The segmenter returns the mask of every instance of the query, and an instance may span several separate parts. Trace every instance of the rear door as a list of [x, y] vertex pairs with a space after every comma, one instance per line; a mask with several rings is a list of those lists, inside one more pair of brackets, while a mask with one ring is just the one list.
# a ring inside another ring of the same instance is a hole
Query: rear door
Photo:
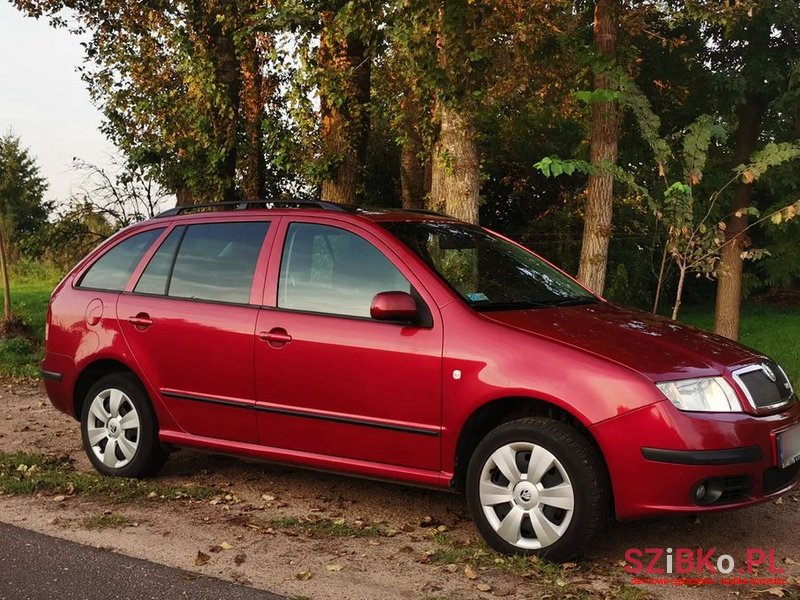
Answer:
[[174, 227], [141, 270], [141, 274], [117, 300], [117, 314], [127, 343], [142, 372], [181, 428], [194, 435], [246, 442], [257, 442], [257, 431], [253, 409], [255, 401], [253, 362], [254, 331], [258, 312], [256, 298], [260, 299], [269, 244], [270, 223], [264, 220], [209, 221], [208, 217]]
[[[322, 218], [285, 219], [271, 259], [267, 298], [258, 318], [256, 348], [257, 410], [261, 443], [267, 446], [427, 470], [440, 469], [442, 325], [434, 303], [408, 269], [381, 240], [358, 226]], [[427, 316], [425, 324], [413, 326], [372, 320], [368, 310], [375, 294], [385, 291], [403, 291], [412, 293]]]

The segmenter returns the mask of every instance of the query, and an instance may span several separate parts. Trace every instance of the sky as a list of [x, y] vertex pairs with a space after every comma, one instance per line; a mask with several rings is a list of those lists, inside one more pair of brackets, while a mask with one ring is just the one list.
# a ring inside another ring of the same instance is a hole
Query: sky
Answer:
[[69, 198], [71, 192], [79, 190], [83, 176], [70, 169], [73, 157], [78, 157], [88, 162], [104, 166], [110, 164], [109, 156], [114, 149], [99, 130], [102, 115], [92, 104], [87, 90], [75, 68], [82, 62], [82, 49], [79, 38], [65, 31], [51, 28], [46, 21], [25, 17], [6, 0], [0, 0], [0, 136], [12, 130], [35, 158], [49, 184], [46, 198], [63, 202]]

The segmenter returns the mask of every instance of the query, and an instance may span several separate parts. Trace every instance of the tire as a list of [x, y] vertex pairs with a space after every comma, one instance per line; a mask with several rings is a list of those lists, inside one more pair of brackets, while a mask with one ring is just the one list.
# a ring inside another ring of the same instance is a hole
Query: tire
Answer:
[[140, 382], [132, 373], [114, 373], [101, 378], [90, 388], [83, 402], [81, 418], [81, 429], [84, 449], [94, 468], [104, 475], [137, 478], [145, 477], [154, 473], [164, 464], [168, 455], [161, 447], [158, 437], [158, 426], [150, 401]]
[[610, 511], [610, 487], [602, 459], [588, 440], [575, 429], [561, 422], [546, 418], [524, 418], [505, 423], [492, 430], [477, 446], [469, 462], [466, 479], [466, 493], [469, 510], [478, 530], [491, 547], [505, 554], [535, 554], [554, 561], [564, 561], [581, 554], [593, 538], [606, 524]]

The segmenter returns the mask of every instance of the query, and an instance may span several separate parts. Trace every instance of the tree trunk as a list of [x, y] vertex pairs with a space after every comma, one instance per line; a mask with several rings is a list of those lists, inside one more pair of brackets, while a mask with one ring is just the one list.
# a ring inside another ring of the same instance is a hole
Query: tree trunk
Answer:
[[265, 52], [263, 46], [265, 41], [256, 35], [248, 42], [244, 55], [240, 60], [242, 79], [240, 102], [242, 126], [244, 138], [239, 154], [242, 196], [247, 200], [255, 200], [264, 199], [266, 195], [266, 163], [264, 149], [262, 123], [265, 113], [267, 94], [263, 73]]
[[423, 140], [418, 128], [421, 117], [421, 113], [418, 102], [409, 98], [402, 103], [404, 118], [403, 122], [405, 139], [401, 149], [400, 167], [401, 173], [401, 196], [403, 208], [412, 209], [420, 209], [425, 208], [427, 196], [430, 190], [430, 176], [429, 161], [422, 157], [425, 149]]
[[5, 243], [1, 224], [0, 227], [0, 277], [2, 278], [3, 290], [3, 313], [4, 321], [8, 322], [12, 320], [11, 302], [10, 279], [9, 277]]
[[672, 320], [677, 320], [682, 302], [682, 296], [684, 288], [685, 279], [686, 273], [686, 266], [679, 266], [679, 277], [678, 284], [675, 301], [673, 308], [672, 316]]
[[[739, 335], [743, 262], [740, 254], [749, 242], [745, 232], [748, 222], [747, 215], [736, 216], [736, 212], [751, 205], [752, 193], [752, 185], [739, 180], [736, 185], [729, 211], [731, 215], [726, 222], [726, 244], [722, 247], [718, 278], [715, 318], [715, 333], [736, 340]], [[739, 109], [739, 121], [736, 134], [735, 161], [737, 165], [746, 162], [755, 149], [758, 138], [763, 105], [759, 98], [752, 94], [748, 94]]]
[[[325, 28], [332, 18], [329, 13], [322, 16], [323, 30], [320, 38], [319, 63], [324, 79], [344, 82], [343, 89], [331, 89], [326, 81], [320, 87], [321, 124], [323, 144], [323, 155], [332, 167], [328, 175], [321, 183], [321, 200], [345, 204], [359, 204], [363, 198], [364, 173], [366, 161], [370, 120], [369, 109], [371, 86], [371, 58], [368, 45], [354, 34], [343, 41], [335, 39]], [[343, 97], [344, 101], [335, 104], [329, 100], [329, 95]], [[331, 72], [338, 72], [336, 76], [331, 77]]]
[[479, 219], [480, 167], [474, 129], [471, 117], [439, 102], [436, 111], [440, 127], [438, 137], [433, 148], [430, 198], [431, 208], [467, 222], [477, 224]]
[[[584, 228], [578, 278], [584, 285], [597, 294], [603, 294], [607, 267], [609, 239], [612, 233], [613, 191], [613, 174], [606, 168], [616, 163], [618, 152], [617, 148], [621, 113], [616, 101], [606, 102], [593, 102], [590, 133], [591, 143], [591, 162], [598, 170], [590, 176], [586, 191], [587, 195]], [[595, 6], [594, 25], [594, 44], [599, 54], [614, 59], [616, 52], [619, 21], [617, 0], [598, 0]], [[594, 77], [594, 90], [604, 90], [609, 88], [609, 81], [605, 72], [598, 72]]]
[[236, 5], [230, 0], [213, 0], [207, 10], [199, 6], [195, 6], [194, 22], [212, 66], [214, 75], [214, 83], [225, 101], [225, 105], [213, 115], [215, 142], [222, 151], [222, 157], [213, 164], [216, 178], [220, 186], [221, 197], [203, 197], [209, 192], [205, 190], [194, 190], [192, 200], [223, 201], [233, 201], [237, 199], [236, 190], [236, 177], [241, 76], [234, 37], [230, 24], [237, 10]]

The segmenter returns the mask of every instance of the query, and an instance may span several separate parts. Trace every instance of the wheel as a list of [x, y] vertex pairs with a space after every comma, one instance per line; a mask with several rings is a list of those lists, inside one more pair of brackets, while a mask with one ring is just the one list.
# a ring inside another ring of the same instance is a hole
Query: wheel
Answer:
[[535, 554], [557, 561], [567, 560], [581, 553], [594, 536], [605, 524], [609, 514], [610, 493], [604, 464], [594, 447], [575, 429], [561, 422], [545, 418], [526, 418], [508, 422], [491, 431], [476, 448], [467, 467], [466, 492], [469, 509], [479, 531], [489, 545], [498, 551], [509, 554]]
[[132, 374], [116, 373], [102, 377], [90, 389], [83, 404], [81, 422], [83, 446], [94, 467], [104, 475], [127, 477], [142, 477], [152, 474], [162, 466], [167, 457], [158, 440], [157, 424], [149, 398], [138, 380]]

